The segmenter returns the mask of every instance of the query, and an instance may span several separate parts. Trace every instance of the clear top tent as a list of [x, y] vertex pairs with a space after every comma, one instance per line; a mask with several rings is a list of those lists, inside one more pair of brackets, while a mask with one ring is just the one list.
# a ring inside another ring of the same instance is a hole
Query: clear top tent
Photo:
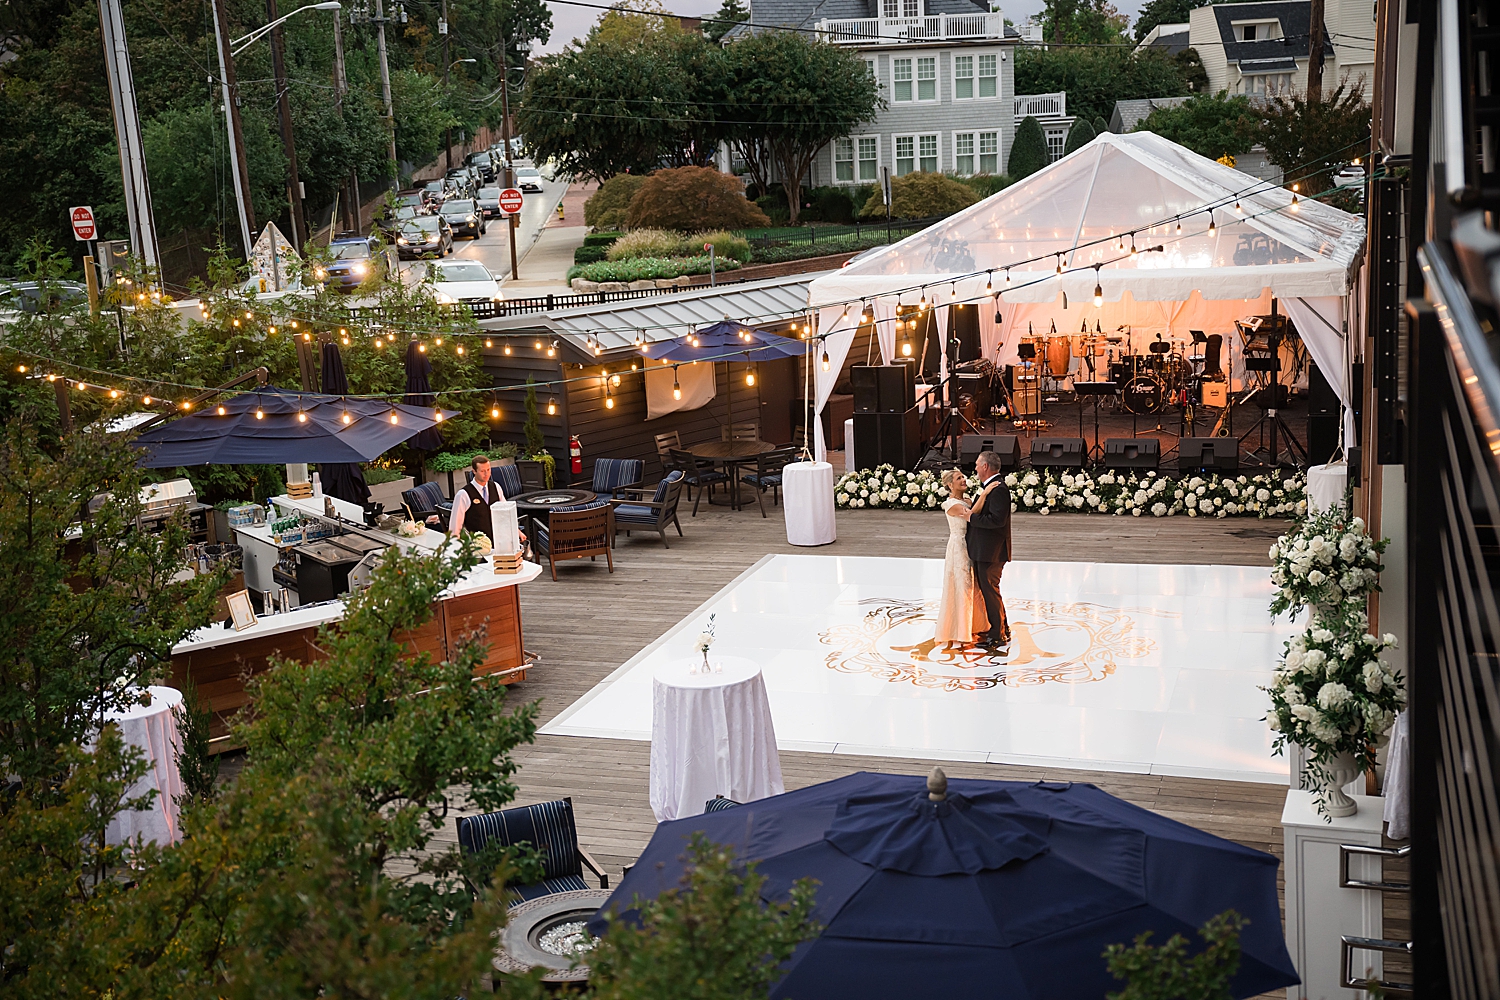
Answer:
[[[861, 314], [869, 310], [885, 361], [896, 360], [896, 310], [925, 301], [937, 309], [938, 330], [946, 329], [949, 304], [977, 304], [983, 357], [1000, 365], [1016, 363], [1019, 339], [1029, 334], [1130, 331], [1137, 352], [1154, 338], [1186, 340], [1190, 329], [1231, 335], [1235, 319], [1271, 313], [1272, 300], [1290, 317], [1314, 361], [1348, 408], [1347, 332], [1358, 328], [1356, 289], [1365, 235], [1365, 220], [1228, 167], [1147, 131], [1123, 135], [1106, 133], [1055, 163], [948, 219], [809, 285], [809, 298], [836, 375]], [[826, 372], [819, 386], [819, 404], [833, 389]]]

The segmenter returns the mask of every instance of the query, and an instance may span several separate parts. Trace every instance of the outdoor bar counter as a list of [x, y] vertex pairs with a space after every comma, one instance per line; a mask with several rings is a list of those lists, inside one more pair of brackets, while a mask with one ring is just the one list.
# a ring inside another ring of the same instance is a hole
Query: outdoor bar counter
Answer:
[[[173, 648], [172, 663], [173, 682], [191, 679], [203, 704], [212, 713], [211, 748], [216, 751], [231, 749], [227, 720], [247, 701], [244, 678], [267, 669], [270, 658], [315, 659], [324, 655], [315, 645], [319, 627], [342, 619], [345, 608], [343, 600], [330, 600], [260, 617], [252, 626], [239, 631], [220, 622], [198, 630]], [[505, 685], [524, 680], [532, 659], [523, 648], [518, 585], [537, 578], [542, 567], [527, 561], [514, 574], [496, 574], [487, 558], [446, 591], [435, 604], [433, 617], [405, 638], [413, 650], [446, 658], [466, 633], [487, 624], [489, 649], [475, 669], [475, 676], [492, 676]], [[416, 539], [387, 535], [391, 543], [409, 551], [431, 553], [441, 549], [447, 537], [430, 529]], [[309, 515], [322, 516], [322, 496], [314, 502], [275, 498], [273, 502], [285, 510], [296, 508]], [[249, 536], [269, 535], [265, 525], [236, 529], [243, 545]], [[364, 536], [386, 534], [363, 528]], [[351, 506], [334, 501], [340, 509]]]

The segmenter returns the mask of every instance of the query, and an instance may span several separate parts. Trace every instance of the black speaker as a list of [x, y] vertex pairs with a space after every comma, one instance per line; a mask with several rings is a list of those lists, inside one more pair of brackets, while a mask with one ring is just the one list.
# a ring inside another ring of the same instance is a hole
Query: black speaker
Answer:
[[880, 410], [879, 382], [877, 376], [878, 368], [871, 366], [855, 365], [850, 367], [850, 381], [855, 413], [874, 413]]
[[855, 468], [860, 469], [872, 469], [883, 464], [888, 464], [899, 470], [914, 470], [920, 458], [919, 414], [913, 409], [900, 413], [857, 413], [853, 416], [854, 430]]
[[855, 365], [850, 368], [851, 386], [856, 413], [890, 412], [903, 412], [914, 406], [914, 380], [911, 366], [903, 364], [870, 366]]
[[1179, 439], [1179, 449], [1178, 468], [1179, 474], [1189, 472], [1237, 472], [1239, 468], [1239, 448], [1237, 440], [1232, 437], [1184, 437]]
[[1020, 451], [1019, 438], [1014, 435], [1002, 435], [963, 434], [960, 438], [960, 464], [963, 468], [972, 470], [978, 455], [987, 450], [995, 452], [1001, 463], [1001, 471], [1006, 472], [1013, 471], [1019, 467]]
[[1342, 418], [1342, 408], [1336, 393], [1315, 364], [1309, 364], [1308, 404], [1308, 460], [1310, 464], [1324, 464], [1338, 451]]
[[1083, 468], [1087, 452], [1084, 438], [1039, 438], [1032, 440], [1030, 456], [1032, 468]]
[[1160, 440], [1155, 438], [1111, 438], [1104, 441], [1104, 467], [1110, 470], [1134, 470], [1153, 471], [1159, 469], [1160, 457]]

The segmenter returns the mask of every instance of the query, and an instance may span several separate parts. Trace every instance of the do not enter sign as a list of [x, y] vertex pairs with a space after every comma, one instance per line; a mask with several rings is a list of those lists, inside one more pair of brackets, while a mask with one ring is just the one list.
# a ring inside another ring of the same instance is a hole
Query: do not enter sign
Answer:
[[501, 191], [499, 197], [499, 209], [508, 214], [515, 214], [521, 211], [523, 204], [523, 195], [521, 191], [515, 188], [506, 188]]
[[75, 239], [82, 241], [90, 241], [95, 239], [97, 234], [95, 219], [91, 207], [84, 206], [70, 208], [70, 219]]

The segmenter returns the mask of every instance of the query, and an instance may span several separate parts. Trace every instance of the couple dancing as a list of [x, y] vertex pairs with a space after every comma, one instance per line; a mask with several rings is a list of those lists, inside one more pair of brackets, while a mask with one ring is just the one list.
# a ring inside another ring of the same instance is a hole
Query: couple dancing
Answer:
[[1004, 567], [1011, 554], [1011, 495], [1000, 474], [1000, 460], [993, 451], [982, 452], [976, 460], [976, 473], [983, 486], [972, 507], [966, 502], [967, 478], [958, 468], [943, 473], [942, 483], [950, 489], [950, 498], [942, 504], [950, 531], [946, 549], [942, 598], [937, 618], [935, 642], [944, 646], [976, 644], [990, 651], [1000, 651], [1011, 642], [1011, 633], [999, 587]]

